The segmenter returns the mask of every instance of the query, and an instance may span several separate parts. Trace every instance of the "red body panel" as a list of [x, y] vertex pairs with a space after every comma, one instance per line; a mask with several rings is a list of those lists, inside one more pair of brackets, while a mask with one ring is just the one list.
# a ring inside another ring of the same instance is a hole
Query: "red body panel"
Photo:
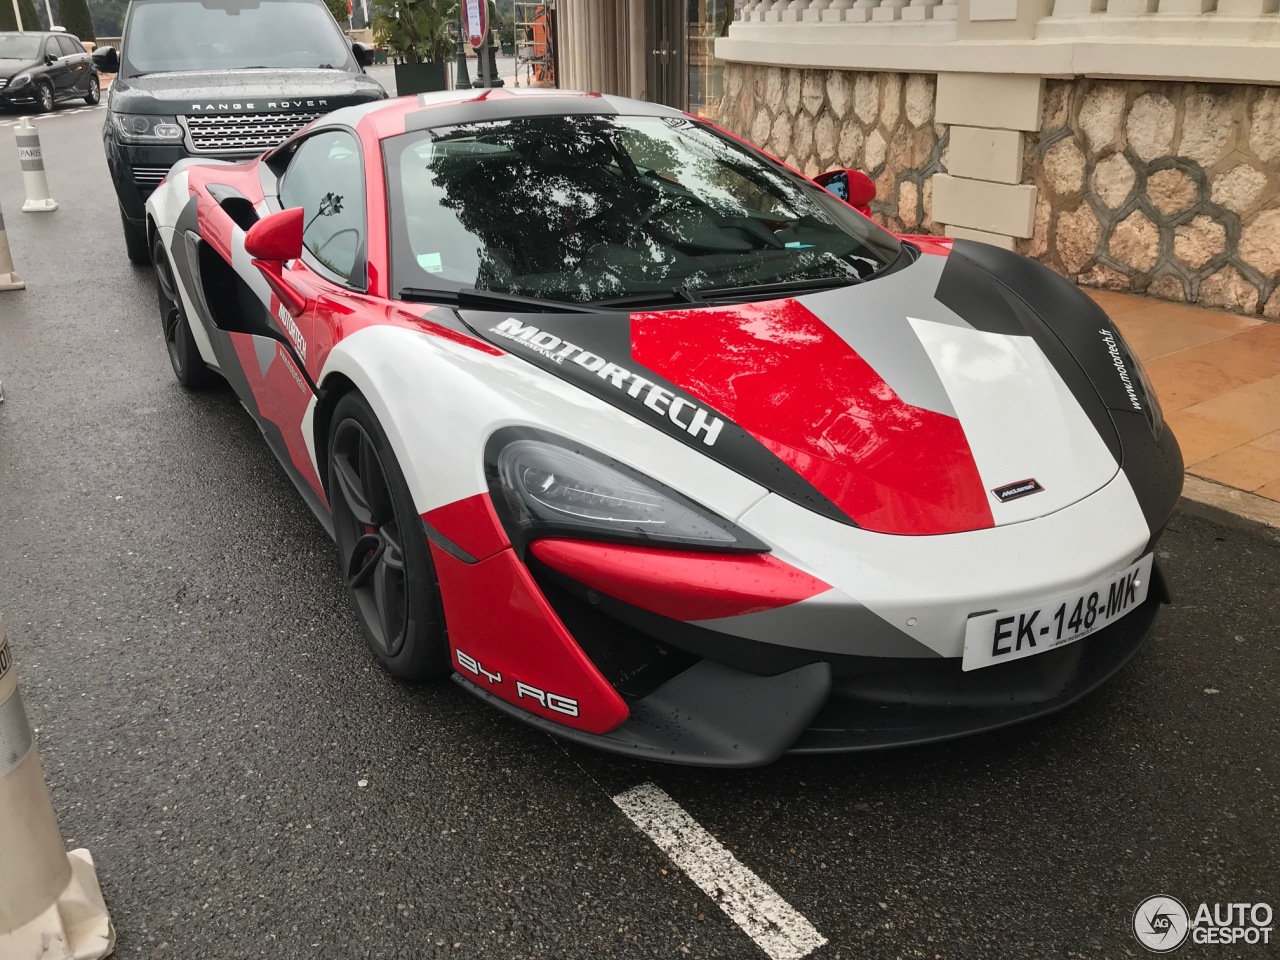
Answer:
[[994, 522], [984, 487], [960, 422], [955, 418], [905, 403], [836, 333], [794, 299], [708, 309], [632, 314], [631, 328], [634, 359], [713, 406], [749, 432], [864, 528], [892, 534], [939, 534], [991, 527]]
[[454, 669], [467, 681], [504, 700], [545, 719], [591, 733], [606, 733], [621, 724], [630, 713], [625, 703], [578, 646], [514, 552], [508, 549], [471, 565], [430, 544], [443, 600]]
[[795, 603], [831, 589], [828, 584], [768, 554], [720, 554], [548, 538], [530, 544], [530, 551], [541, 561], [574, 580], [624, 602], [675, 620], [697, 621], [757, 613]]
[[276, 355], [263, 376], [255, 351], [254, 338], [248, 334], [230, 333], [230, 338], [261, 415], [279, 427], [292, 464], [324, 503], [328, 502], [305, 443], [302, 432], [302, 420], [312, 397], [310, 389], [288, 352], [282, 344], [275, 344]]
[[488, 493], [481, 493], [432, 510], [423, 515], [423, 520], [446, 538], [477, 559], [484, 559], [509, 546], [509, 540], [495, 512]]

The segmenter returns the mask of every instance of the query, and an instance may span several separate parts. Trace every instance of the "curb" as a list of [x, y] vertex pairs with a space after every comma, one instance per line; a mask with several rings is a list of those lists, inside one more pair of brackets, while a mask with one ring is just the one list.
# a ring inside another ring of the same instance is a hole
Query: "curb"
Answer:
[[1272, 542], [1280, 543], [1280, 502], [1275, 501], [1195, 476], [1187, 474], [1179, 505], [1186, 513], [1254, 534]]

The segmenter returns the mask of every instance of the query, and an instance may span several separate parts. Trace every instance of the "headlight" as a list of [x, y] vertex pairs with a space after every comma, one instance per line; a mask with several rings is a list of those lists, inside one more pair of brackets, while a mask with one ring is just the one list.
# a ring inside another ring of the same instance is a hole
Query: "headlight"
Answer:
[[495, 503], [518, 546], [541, 536], [559, 535], [634, 541], [655, 541], [693, 546], [703, 549], [760, 551], [766, 548], [754, 538], [666, 487], [598, 454], [543, 435], [531, 439], [529, 431], [508, 430], [489, 444], [496, 457], [489, 464], [490, 483]]
[[153, 143], [176, 142], [181, 140], [183, 136], [182, 128], [178, 124], [175, 117], [134, 114], [122, 114], [112, 113], [110, 117], [117, 134], [124, 141], [130, 142]]
[[14, 77], [10, 80], [8, 85], [10, 89], [24, 86], [32, 82], [32, 78], [30, 74], [21, 74]]

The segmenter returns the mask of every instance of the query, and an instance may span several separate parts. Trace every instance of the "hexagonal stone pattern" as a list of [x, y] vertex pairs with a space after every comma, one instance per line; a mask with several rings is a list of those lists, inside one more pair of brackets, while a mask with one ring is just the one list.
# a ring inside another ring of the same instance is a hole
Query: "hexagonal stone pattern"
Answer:
[[[1075, 79], [1044, 81], [1040, 129], [1024, 135], [1023, 183], [1037, 187], [1032, 237], [1018, 240], [1016, 249], [1084, 283], [1280, 318], [1280, 87], [1141, 80]], [[935, 121], [936, 77], [932, 74], [802, 69], [731, 63], [726, 65], [721, 105], [716, 120], [810, 174], [839, 165], [864, 170], [875, 178], [874, 218], [891, 228], [926, 233], [940, 229], [931, 218], [932, 176], [947, 169], [949, 128]]]
[[1223, 224], [1204, 215], [1198, 215], [1190, 221], [1175, 228], [1174, 243], [1174, 251], [1177, 258], [1191, 268], [1197, 270], [1225, 251], [1226, 230]]

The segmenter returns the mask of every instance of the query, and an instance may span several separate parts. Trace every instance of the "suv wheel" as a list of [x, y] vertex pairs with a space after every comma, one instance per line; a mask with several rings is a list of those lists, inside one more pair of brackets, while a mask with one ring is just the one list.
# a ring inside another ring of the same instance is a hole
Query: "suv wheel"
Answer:
[[98, 104], [101, 97], [100, 82], [97, 74], [91, 74], [89, 82], [89, 87], [84, 99], [86, 103], [91, 106]]

